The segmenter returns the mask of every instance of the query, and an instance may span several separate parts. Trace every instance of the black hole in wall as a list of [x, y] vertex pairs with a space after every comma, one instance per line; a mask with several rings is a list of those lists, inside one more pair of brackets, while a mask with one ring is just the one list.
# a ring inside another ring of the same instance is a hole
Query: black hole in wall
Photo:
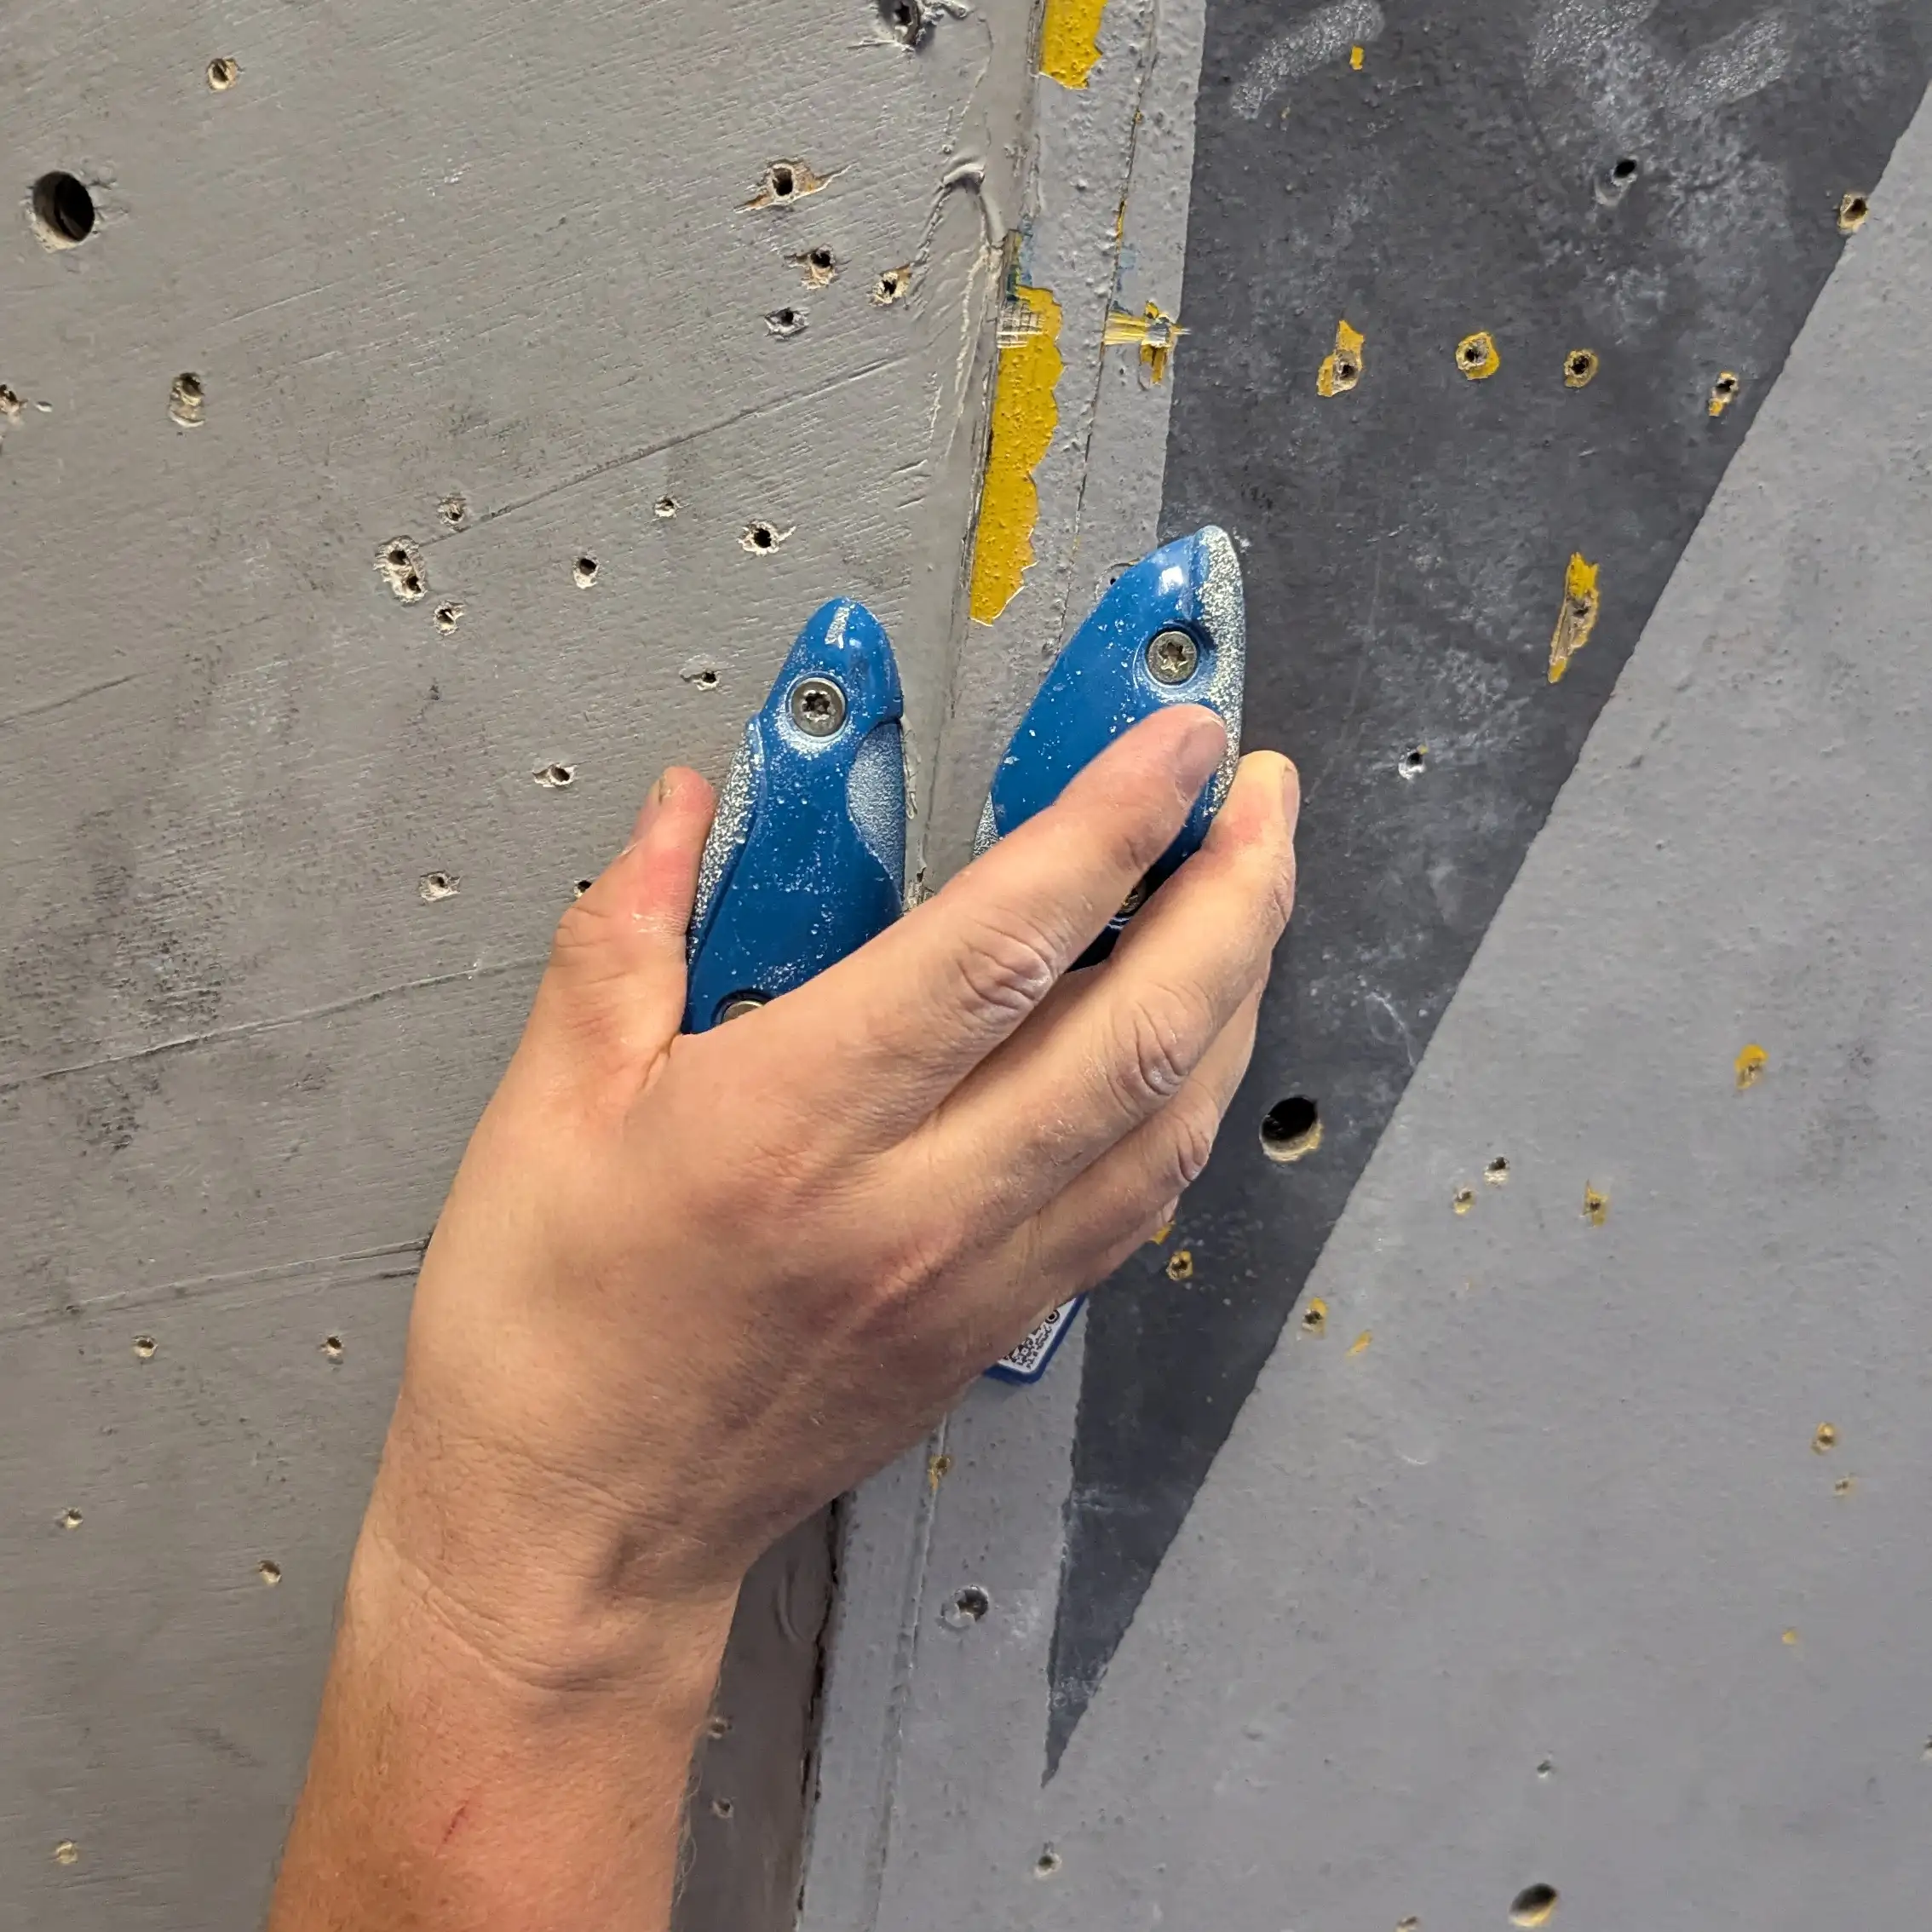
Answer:
[[834, 265], [834, 256], [831, 249], [821, 246], [814, 248], [808, 251], [808, 257], [811, 266], [820, 270], [831, 270]]
[[1275, 1159], [1291, 1158], [1312, 1150], [1313, 1141], [1320, 1124], [1319, 1107], [1313, 1099], [1302, 1095], [1291, 1095], [1277, 1102], [1263, 1118], [1259, 1134], [1263, 1151]]
[[1509, 1915], [1512, 1923], [1522, 1926], [1538, 1926], [1547, 1923], [1559, 1902], [1559, 1895], [1555, 1888], [1546, 1883], [1537, 1883], [1527, 1887], [1519, 1893], [1511, 1906]]
[[772, 193], [778, 197], [789, 197], [795, 192], [796, 181], [793, 170], [789, 164], [778, 164], [772, 166], [769, 172], [769, 181]]
[[952, 1601], [952, 1608], [957, 1618], [965, 1622], [977, 1622], [984, 1619], [991, 1609], [991, 1600], [986, 1591], [980, 1587], [969, 1585], [957, 1592]]
[[43, 175], [33, 186], [32, 200], [34, 215], [45, 233], [61, 245], [75, 245], [89, 237], [95, 225], [96, 210], [89, 189], [73, 175], [57, 171]]
[[1640, 172], [1640, 164], [1636, 158], [1628, 156], [1619, 158], [1614, 164], [1611, 171], [1613, 179], [1620, 183], [1628, 183], [1635, 180]]
[[753, 525], [750, 533], [752, 542], [756, 548], [768, 549], [773, 545], [774, 533], [768, 526], [762, 525]]

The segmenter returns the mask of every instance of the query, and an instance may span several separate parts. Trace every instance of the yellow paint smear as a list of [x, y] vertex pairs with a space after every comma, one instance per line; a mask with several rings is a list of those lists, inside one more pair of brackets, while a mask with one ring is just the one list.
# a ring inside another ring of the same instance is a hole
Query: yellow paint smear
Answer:
[[1111, 308], [1103, 326], [1103, 346], [1138, 345], [1142, 365], [1148, 370], [1152, 382], [1158, 384], [1164, 382], [1169, 362], [1180, 337], [1189, 332], [1150, 301], [1141, 316]]
[[1574, 654], [1588, 643], [1601, 608], [1598, 566], [1589, 562], [1579, 553], [1573, 555], [1567, 570], [1563, 605], [1551, 642], [1549, 681], [1553, 685], [1561, 681]]
[[1484, 381], [1496, 374], [1502, 365], [1499, 351], [1492, 336], [1487, 331], [1480, 331], [1463, 339], [1458, 345], [1457, 357], [1458, 369], [1471, 381]]
[[1334, 351], [1324, 360], [1318, 375], [1318, 391], [1326, 399], [1354, 389], [1360, 380], [1365, 365], [1366, 337], [1344, 319], [1337, 325]]
[[931, 1492], [936, 1493], [941, 1483], [954, 1465], [952, 1455], [943, 1452], [929, 1458], [928, 1469], [929, 1486]]
[[1350, 65], [1354, 70], [1359, 72], [1364, 68], [1366, 59], [1366, 49], [1363, 45], [1358, 43], [1352, 47], [1350, 55]]
[[1062, 313], [1050, 290], [1020, 286], [1014, 290], [1015, 321], [1025, 320], [1032, 326], [1013, 331], [1003, 321], [989, 450], [980, 497], [970, 591], [970, 616], [978, 622], [992, 623], [1018, 592], [1025, 571], [1035, 559], [1032, 537], [1038, 516], [1038, 497], [1032, 474], [1049, 446], [1058, 421], [1055, 390], [1064, 364], [1057, 346]]
[[1364, 1331], [1351, 1345], [1348, 1352], [1350, 1356], [1359, 1355], [1366, 1351], [1372, 1343], [1372, 1331]]
[[1762, 1074], [1768, 1064], [1768, 1055], [1762, 1047], [1753, 1044], [1744, 1047], [1736, 1057], [1734, 1067], [1736, 1086], [1740, 1092], [1755, 1085]]
[[1097, 36], [1106, 0], [1047, 0], [1041, 31], [1039, 72], [1071, 89], [1084, 89], [1100, 55]]
[[1592, 1226], [1601, 1227], [1606, 1223], [1610, 1206], [1609, 1198], [1586, 1183], [1584, 1198], [1584, 1215]]

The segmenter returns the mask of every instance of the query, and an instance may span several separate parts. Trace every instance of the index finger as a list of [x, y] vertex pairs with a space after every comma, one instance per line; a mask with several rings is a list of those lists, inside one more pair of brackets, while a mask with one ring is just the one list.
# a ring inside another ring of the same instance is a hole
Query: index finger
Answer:
[[1023, 1022], [1092, 941], [1173, 841], [1226, 748], [1224, 727], [1210, 710], [1171, 705], [1138, 723], [1074, 778], [1055, 803], [1014, 831], [888, 931], [773, 1007], [773, 1020], [789, 1009], [788, 1062], [813, 1069], [843, 1100], [846, 1118], [863, 1121], [865, 1137], [888, 1145], [925, 1118], [978, 1063]]

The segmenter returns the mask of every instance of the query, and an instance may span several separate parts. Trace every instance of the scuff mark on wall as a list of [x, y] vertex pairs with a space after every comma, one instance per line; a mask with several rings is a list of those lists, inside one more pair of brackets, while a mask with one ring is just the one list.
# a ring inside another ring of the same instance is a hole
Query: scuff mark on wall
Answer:
[[1573, 555], [1567, 569], [1564, 602], [1551, 642], [1549, 681], [1553, 685], [1561, 681], [1573, 655], [1588, 643], [1600, 612], [1599, 568], [1578, 554]]
[[1782, 78], [1789, 66], [1792, 51], [1791, 30], [1783, 17], [1770, 13], [1732, 32], [1693, 55], [1670, 83], [1669, 101], [1672, 111], [1686, 118], [1701, 116], [1755, 95]]
[[1000, 350], [988, 451], [975, 541], [969, 608], [973, 621], [992, 623], [1017, 593], [1026, 570], [1034, 561], [1032, 534], [1038, 516], [1038, 497], [1032, 474], [1046, 454], [1057, 424], [1055, 388], [1064, 364], [1057, 345], [1062, 313], [1051, 290], [1019, 285], [1000, 320]]
[[1039, 72], [1071, 89], [1084, 89], [1100, 55], [1097, 36], [1106, 0], [1047, 0], [1041, 31]]
[[1246, 119], [1256, 119], [1268, 99], [1284, 85], [1333, 61], [1353, 56], [1355, 49], [1382, 37], [1386, 17], [1377, 0], [1333, 0], [1331, 4], [1320, 7], [1269, 43], [1245, 73], [1232, 93], [1233, 112]]

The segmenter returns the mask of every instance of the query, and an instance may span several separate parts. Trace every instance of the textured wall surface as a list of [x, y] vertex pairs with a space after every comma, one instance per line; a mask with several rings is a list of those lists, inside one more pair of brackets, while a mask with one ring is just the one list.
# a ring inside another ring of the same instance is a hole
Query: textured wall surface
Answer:
[[1028, 95], [1029, 9], [911, 9], [913, 45], [889, 7], [589, 3], [448, 14], [373, 4], [70, 7], [45, 0], [9, 10], [0, 58], [0, 1223], [6, 1230], [0, 1349], [0, 1926], [238, 1931], [256, 1923], [302, 1762], [339, 1584], [394, 1385], [411, 1278], [463, 1141], [513, 1040], [560, 906], [620, 842], [647, 784], [674, 756], [718, 773], [803, 616], [838, 591], [871, 601], [900, 647], [916, 758], [929, 758], [949, 694], [1004, 233]]

